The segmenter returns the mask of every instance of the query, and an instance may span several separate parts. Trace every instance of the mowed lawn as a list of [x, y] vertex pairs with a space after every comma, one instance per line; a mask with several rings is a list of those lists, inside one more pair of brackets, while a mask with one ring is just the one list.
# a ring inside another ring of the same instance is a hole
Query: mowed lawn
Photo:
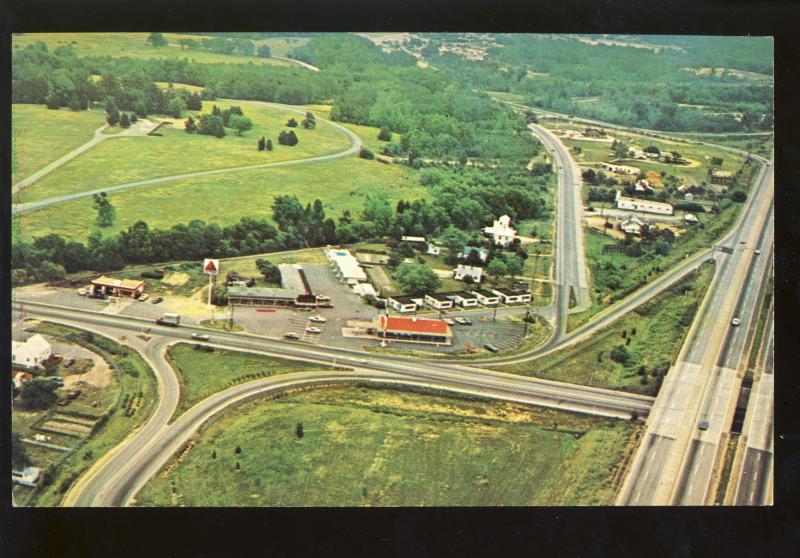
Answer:
[[162, 33], [170, 44], [162, 47], [154, 47], [145, 43], [149, 33], [121, 32], [119, 33], [36, 33], [14, 34], [12, 41], [13, 49], [24, 48], [28, 45], [43, 41], [51, 51], [60, 46], [72, 45], [78, 56], [110, 56], [116, 58], [126, 57], [137, 58], [185, 58], [200, 63], [216, 63], [237, 64], [242, 63], [265, 64], [285, 66], [297, 66], [287, 61], [240, 54], [220, 54], [198, 50], [182, 50], [176, 40], [183, 38], [199, 40], [212, 38], [209, 36]]
[[50, 233], [57, 233], [69, 239], [84, 241], [93, 230], [100, 230], [105, 234], [125, 230], [137, 221], [143, 220], [153, 227], [166, 228], [195, 219], [226, 225], [238, 222], [244, 216], [271, 219], [272, 213], [271, 205], [276, 195], [297, 195], [303, 205], [320, 198], [329, 217], [337, 218], [346, 207], [355, 215], [361, 214], [366, 196], [385, 192], [393, 203], [400, 199], [411, 200], [423, 197], [427, 194], [406, 167], [353, 158], [347, 158], [321, 163], [282, 168], [248, 170], [136, 188], [108, 194], [117, 212], [117, 220], [112, 227], [101, 229], [95, 225], [96, 214], [90, 197], [19, 214], [21, 237], [25, 241]]
[[167, 358], [177, 373], [181, 388], [181, 395], [175, 417], [203, 399], [225, 388], [261, 377], [300, 371], [319, 369], [319, 365], [314, 365], [302, 362], [269, 357], [261, 355], [218, 349], [209, 352], [188, 344], [177, 344], [168, 349]]
[[[611, 504], [621, 462], [638, 426], [626, 421], [613, 421], [505, 403], [473, 401], [396, 391], [346, 387], [309, 391], [270, 401], [256, 401], [226, 414], [200, 434], [191, 450], [180, 461], [153, 478], [137, 497], [138, 506], [431, 506]], [[295, 433], [298, 422], [303, 424], [303, 437], [299, 440]]]
[[99, 110], [85, 111], [74, 111], [64, 108], [57, 110], [51, 110], [42, 105], [16, 104], [12, 105], [12, 137], [14, 157], [12, 163], [12, 179], [10, 183], [15, 184], [42, 168], [92, 139], [95, 131], [105, 123], [105, 113]]
[[[203, 112], [210, 113], [214, 105], [224, 109], [232, 105], [240, 106], [246, 116], [253, 120], [254, 128], [240, 137], [230, 128], [224, 138], [185, 133], [183, 119], [150, 118], [154, 121], [166, 120], [176, 122], [161, 128], [162, 136], [148, 136], [113, 138], [97, 145], [22, 191], [20, 200], [24, 203], [147, 179], [217, 169], [306, 158], [338, 152], [350, 146], [350, 140], [344, 133], [325, 122], [319, 120], [316, 129], [308, 130], [298, 126], [295, 130], [300, 142], [292, 147], [279, 145], [276, 139], [290, 117], [301, 122], [302, 116], [287, 110], [271, 107], [260, 103], [241, 101], [203, 101]], [[273, 141], [273, 151], [257, 151], [257, 141], [262, 135]]]

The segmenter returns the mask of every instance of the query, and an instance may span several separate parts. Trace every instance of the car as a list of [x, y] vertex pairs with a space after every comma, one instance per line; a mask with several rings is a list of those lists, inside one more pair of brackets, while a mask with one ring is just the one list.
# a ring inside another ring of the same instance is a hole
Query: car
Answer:
[[454, 319], [456, 323], [460, 324], [461, 325], [467, 325], [467, 321], [465, 318], [461, 317], [455, 317]]
[[746, 241], [745, 240], [740, 240], [740, 244], [744, 244], [742, 245], [746, 244]]
[[319, 315], [314, 315], [309, 317], [309, 321], [317, 323], [325, 323], [326, 321], [327, 320], [323, 317]]
[[755, 255], [760, 255], [761, 253], [761, 251], [757, 249], [753, 251]]
[[70, 358], [63, 364], [64, 368], [68, 368], [72, 366], [75, 362], [75, 360], [74, 358]]
[[197, 333], [192, 333], [191, 337], [194, 339], [199, 340], [208, 341], [209, 339], [208, 335]]
[[151, 298], [151, 303], [154, 304], [158, 304], [162, 302], [164, 300], [163, 297], [156, 297], [152, 299]]
[[451, 325], [451, 326], [456, 324], [456, 323], [453, 319], [449, 318], [443, 318], [443, 320], [446, 324]]
[[308, 333], [316, 334], [320, 334], [322, 331], [320, 328], [312, 326], [308, 326], [305, 331]]
[[318, 302], [326, 302], [330, 301], [330, 297], [326, 295], [318, 295], [317, 294], [316, 299]]
[[301, 307], [299, 307], [298, 310], [304, 312], [311, 312], [312, 310], [312, 308], [311, 307], [303, 306]]
[[291, 332], [286, 332], [283, 337], [287, 339], [296, 340], [300, 339], [300, 337], [297, 333]]
[[708, 420], [702, 419], [704, 420], [699, 421], [698, 426], [699, 430], [708, 430], [708, 429], [710, 425]]
[[82, 288], [77, 291], [80, 297], [81, 296], [85, 296], [89, 293], [88, 292], [86, 289]]
[[149, 297], [149, 295], [145, 293], [143, 293], [139, 296], [138, 300], [141, 302], [142, 302], [146, 301]]
[[741, 320], [738, 318], [733, 318], [732, 322], [731, 323], [733, 327], [738, 326], [741, 324]]
[[491, 344], [485, 344], [484, 347], [487, 350], [493, 353], [495, 353], [499, 352], [499, 348]]

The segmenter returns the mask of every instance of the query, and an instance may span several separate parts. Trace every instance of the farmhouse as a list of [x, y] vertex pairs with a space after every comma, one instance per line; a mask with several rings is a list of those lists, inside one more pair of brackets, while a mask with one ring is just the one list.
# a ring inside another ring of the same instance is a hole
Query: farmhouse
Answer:
[[468, 293], [464, 291], [456, 291], [458, 292], [442, 293], [454, 302], [455, 304], [465, 308], [470, 307], [474, 307], [478, 305], [478, 298], [476, 294], [472, 293]]
[[377, 318], [375, 325], [375, 332], [379, 338], [408, 342], [439, 344], [451, 344], [453, 335], [451, 329], [444, 321], [436, 319], [412, 318], [382, 315]]
[[481, 262], [486, 262], [488, 255], [488, 250], [485, 248], [470, 246], [464, 246], [464, 247], [460, 255], [461, 259], [467, 259], [472, 252], [476, 252], [479, 258]]
[[388, 297], [387, 302], [390, 308], [402, 313], [413, 312], [415, 311], [424, 304], [424, 300], [422, 297], [411, 295], [397, 295]]
[[531, 301], [531, 294], [530, 290], [513, 290], [506, 288], [496, 288], [492, 290], [499, 298], [502, 303], [507, 304], [515, 304], [529, 302]]
[[449, 309], [453, 307], [453, 301], [444, 294], [431, 293], [433, 294], [426, 294], [424, 298], [424, 302], [429, 306], [438, 310], [444, 310]]
[[637, 236], [641, 236], [642, 231], [644, 224], [641, 220], [636, 217], [632, 217], [625, 220], [620, 224], [620, 229], [627, 234], [629, 234]]
[[615, 199], [617, 208], [622, 209], [667, 215], [671, 215], [675, 212], [672, 205], [668, 203], [653, 201], [622, 196], [620, 191], [617, 191]]
[[495, 245], [505, 247], [509, 246], [513, 241], [516, 235], [516, 230], [510, 227], [511, 219], [508, 215], [502, 215], [499, 219], [495, 220], [492, 226], [483, 228], [483, 232], [493, 238]]
[[463, 281], [470, 276], [473, 282], [480, 283], [483, 278], [484, 269], [477, 266], [471, 266], [463, 264], [459, 264], [454, 270], [454, 279]]
[[252, 288], [237, 286], [228, 288], [228, 299], [230, 304], [258, 306], [280, 306], [313, 305], [317, 302], [311, 290], [301, 266], [282, 264], [278, 266], [281, 276], [281, 282], [282, 288]]
[[615, 164], [605, 162], [601, 163], [603, 168], [607, 170], [618, 174], [633, 175], [637, 175], [641, 172], [639, 168], [635, 167]]
[[498, 295], [494, 292], [486, 290], [480, 289], [473, 292], [476, 296], [480, 304], [486, 306], [493, 306], [498, 304], [500, 299]]
[[712, 170], [710, 176], [710, 180], [712, 184], [730, 185], [733, 181], [734, 177], [734, 173], [728, 171]]
[[13, 364], [30, 368], [42, 366], [40, 365], [51, 356], [51, 346], [42, 335], [36, 334], [22, 342], [12, 340], [12, 360]]
[[357, 260], [348, 250], [327, 247], [325, 251], [327, 257], [331, 263], [331, 267], [341, 282], [350, 285], [354, 285], [358, 283], [367, 281], [367, 277]]
[[118, 279], [105, 276], [102, 276], [92, 281], [90, 289], [91, 295], [95, 296], [99, 294], [114, 296], [129, 296], [133, 298], [138, 298], [144, 291], [145, 284], [143, 280]]

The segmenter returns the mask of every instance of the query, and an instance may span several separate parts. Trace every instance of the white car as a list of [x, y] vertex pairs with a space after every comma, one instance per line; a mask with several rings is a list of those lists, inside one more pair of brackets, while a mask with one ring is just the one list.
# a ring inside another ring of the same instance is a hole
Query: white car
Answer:
[[312, 326], [308, 326], [305, 331], [308, 333], [316, 334], [320, 334], [322, 331], [320, 328]]
[[141, 303], [142, 302], [146, 301], [149, 297], [149, 295], [145, 293], [144, 293], [140, 295], [138, 299]]
[[443, 318], [442, 322], [443, 321], [447, 324], [452, 326], [456, 324], [456, 322], [451, 318]]
[[330, 297], [326, 295], [318, 295], [317, 294], [316, 299], [318, 302], [328, 302], [330, 301]]
[[192, 333], [191, 337], [194, 339], [199, 340], [208, 341], [209, 339], [208, 335], [196, 333]]
[[741, 324], [741, 320], [738, 318], [734, 318], [731, 323], [732, 323], [732, 326], [738, 326]]
[[86, 296], [88, 293], [89, 292], [85, 289], [82, 288], [78, 290], [79, 297], [80, 296]]
[[326, 319], [323, 317], [319, 315], [316, 315], [309, 317], [309, 321], [317, 323], [325, 323]]

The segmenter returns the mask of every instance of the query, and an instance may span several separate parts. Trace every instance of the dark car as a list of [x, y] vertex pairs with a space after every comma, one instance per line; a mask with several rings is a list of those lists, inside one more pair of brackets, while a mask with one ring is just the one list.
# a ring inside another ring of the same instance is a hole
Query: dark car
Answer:
[[493, 353], [495, 353], [499, 352], [499, 348], [491, 344], [485, 344], [484, 347], [487, 350]]
[[162, 302], [163, 301], [163, 297], [156, 297], [151, 300], [152, 305], [153, 304], [157, 304]]
[[68, 368], [72, 366], [75, 362], [75, 359], [73, 358], [69, 358], [64, 364], [64, 368]]
[[289, 332], [285, 334], [284, 333], [284, 338], [293, 340], [297, 340], [301, 337], [297, 334], [293, 332]]

